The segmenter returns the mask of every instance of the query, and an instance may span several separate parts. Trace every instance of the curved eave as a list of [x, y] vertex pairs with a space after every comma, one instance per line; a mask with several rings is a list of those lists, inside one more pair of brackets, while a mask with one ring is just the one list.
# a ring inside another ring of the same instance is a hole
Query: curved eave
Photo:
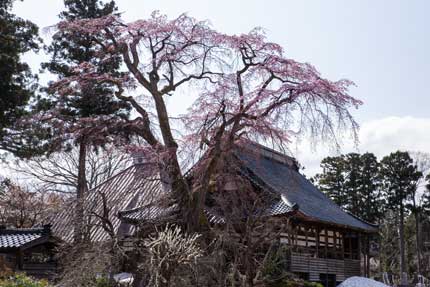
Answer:
[[307, 215], [300, 211], [298, 211], [296, 215], [299, 219], [309, 222], [327, 225], [339, 228], [352, 230], [355, 231], [363, 233], [369, 233], [367, 234], [377, 233], [378, 231], [378, 227], [370, 224], [363, 221], [362, 222], [367, 224], [369, 225], [369, 229], [364, 229], [352, 226], [346, 225], [341, 224], [328, 221], [326, 221], [313, 217]]

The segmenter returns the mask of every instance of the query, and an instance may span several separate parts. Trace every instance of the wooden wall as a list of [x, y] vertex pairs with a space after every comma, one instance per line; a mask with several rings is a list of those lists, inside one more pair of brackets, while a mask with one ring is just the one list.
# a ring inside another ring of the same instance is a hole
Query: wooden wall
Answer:
[[337, 259], [316, 258], [296, 253], [292, 253], [290, 260], [291, 272], [300, 273], [308, 273], [310, 281], [320, 281], [320, 274], [336, 274], [336, 281], [342, 281], [349, 277], [354, 276], [360, 275], [360, 260], [348, 259], [341, 260]]
[[289, 226], [287, 231], [280, 234], [280, 242], [290, 246], [291, 250], [291, 254], [289, 260], [290, 271], [299, 275], [311, 281], [320, 281], [323, 274], [335, 275], [337, 283], [343, 281], [348, 277], [361, 275], [360, 246], [360, 233], [352, 230], [307, 222], [298, 222]]

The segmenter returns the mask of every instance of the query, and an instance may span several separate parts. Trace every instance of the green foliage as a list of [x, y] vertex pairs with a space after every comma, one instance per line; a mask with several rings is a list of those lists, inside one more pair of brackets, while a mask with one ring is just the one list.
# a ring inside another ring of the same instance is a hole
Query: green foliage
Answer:
[[390, 209], [396, 210], [404, 205], [405, 201], [410, 199], [415, 193], [417, 186], [417, 181], [422, 177], [422, 173], [418, 171], [417, 167], [414, 163], [408, 152], [403, 152], [397, 151], [385, 157], [381, 160], [381, 165], [380, 172], [383, 183], [384, 190], [384, 194], [387, 200], [388, 205]]
[[[71, 76], [73, 68], [76, 64], [87, 62], [92, 64], [98, 68], [100, 73], [107, 72], [118, 75], [121, 61], [119, 55], [114, 55], [108, 60], [101, 61], [96, 55], [98, 52], [95, 48], [97, 39], [86, 36], [78, 36], [65, 32], [57, 32], [54, 36], [51, 45], [47, 48], [47, 52], [52, 56], [50, 61], [41, 65], [43, 67], [60, 78]], [[94, 117], [100, 115], [116, 115], [123, 118], [128, 117], [129, 105], [123, 101], [117, 100], [113, 94], [113, 87], [106, 84], [100, 84], [95, 82], [82, 87], [80, 92], [75, 92], [65, 96], [56, 96], [51, 100], [62, 105], [58, 111], [63, 121], [70, 122], [74, 122], [82, 118]], [[64, 0], [66, 10], [60, 13], [60, 18], [66, 21], [70, 21], [78, 19], [97, 18], [105, 16], [116, 12], [117, 8], [114, 1], [110, 1], [106, 3], [98, 0]]]
[[378, 174], [379, 164], [376, 157], [371, 153], [365, 153], [361, 155], [356, 153], [349, 153], [349, 154], [333, 157], [327, 157], [320, 163], [323, 170], [321, 174], [316, 175], [315, 180], [321, 191], [325, 192], [333, 201], [346, 210], [356, 215], [369, 222], [378, 222], [383, 214], [383, 208], [374, 208], [374, 206], [382, 206], [382, 201], [380, 195], [380, 180]]
[[274, 286], [278, 286], [276, 284], [283, 281], [286, 278], [290, 278], [291, 274], [285, 271], [289, 270], [288, 261], [290, 251], [287, 245], [276, 245], [271, 248], [268, 252], [266, 260], [264, 262], [263, 270], [262, 272], [264, 280], [268, 283]]
[[286, 271], [289, 270], [289, 264], [288, 260], [290, 257], [290, 250], [288, 246], [280, 244], [282, 245], [278, 245], [272, 246], [268, 253], [264, 263], [262, 274], [265, 282], [268, 287], [323, 287], [320, 283], [309, 282], [294, 278], [295, 275]]
[[327, 157], [322, 160], [320, 165], [324, 173], [318, 174], [314, 177], [314, 182], [316, 182], [320, 189], [322, 191], [328, 195], [337, 205], [341, 206], [345, 206], [347, 203], [347, 195], [345, 194], [344, 185], [345, 180], [344, 171], [345, 169], [343, 157], [339, 156], [340, 157]]
[[[122, 121], [129, 118], [130, 105], [126, 102], [118, 100], [114, 95], [114, 86], [94, 80], [88, 82], [80, 87], [79, 91], [60, 93], [54, 92], [51, 82], [48, 87], [43, 88], [43, 97], [39, 97], [32, 108], [33, 120], [26, 124], [26, 130], [24, 134], [26, 142], [25, 147], [31, 151], [26, 152], [25, 157], [61, 151], [70, 151], [72, 145], [81, 144], [97, 148], [104, 145], [112, 138], [105, 135], [101, 136], [97, 131], [107, 131], [102, 127], [113, 123], [112, 117]], [[50, 61], [42, 64], [42, 68], [57, 76], [58, 81], [72, 75], [75, 66], [85, 63], [90, 63], [96, 67], [98, 73], [108, 73], [114, 75], [121, 75], [119, 71], [121, 60], [118, 55], [113, 55], [107, 59], [101, 60], [96, 55], [99, 51], [95, 48], [97, 39], [87, 36], [75, 35], [60, 30], [54, 34], [50, 45], [45, 48], [46, 53], [51, 56]], [[65, 10], [59, 14], [61, 20], [68, 21], [79, 19], [96, 18], [115, 13], [117, 9], [114, 1], [104, 2], [97, 0], [64, 0]], [[123, 129], [119, 133], [126, 133]], [[51, 117], [46, 115], [56, 115]]]
[[[384, 272], [388, 272], [394, 274], [399, 274], [399, 251], [398, 216], [396, 212], [390, 211], [386, 215], [379, 228], [380, 233], [380, 241], [379, 258], [383, 273]], [[414, 274], [417, 270], [417, 265], [416, 256], [417, 252], [416, 245], [416, 240], [415, 217], [412, 215], [408, 215], [405, 220], [404, 237], [406, 248], [405, 257], [407, 270], [408, 274]]]
[[397, 232], [398, 223], [398, 219], [395, 212], [389, 210], [385, 215], [379, 227], [379, 233], [380, 237], [379, 240], [380, 244], [379, 251], [379, 257], [380, 263], [384, 272], [390, 272], [394, 274], [398, 274], [399, 270], [399, 264], [398, 259], [399, 251], [398, 247], [399, 245], [398, 230]]
[[22, 61], [22, 55], [30, 51], [38, 51], [41, 40], [38, 36], [38, 27], [34, 24], [18, 17], [10, 12], [12, 8], [13, 0], [4, 0], [0, 2], [0, 147], [4, 150], [8, 151], [21, 155], [27, 155], [29, 151], [22, 148], [22, 146], [32, 140], [32, 136], [22, 136], [23, 131], [16, 126], [17, 121], [28, 113], [28, 109], [29, 101], [34, 97], [37, 86], [37, 77], [32, 74], [29, 65]]
[[424, 212], [428, 217], [430, 214], [430, 174], [428, 174], [425, 179], [426, 181], [426, 183], [424, 193], [422, 197], [422, 207]]
[[95, 287], [112, 287], [114, 286], [111, 282], [107, 277], [101, 277], [96, 279], [96, 283]]
[[405, 259], [406, 261], [406, 269], [409, 275], [410, 274], [416, 274], [418, 270], [417, 269], [417, 264], [418, 264], [416, 260], [417, 251], [416, 238], [415, 217], [411, 215], [406, 218], [404, 231], [405, 235], [404, 234], [406, 249]]
[[22, 274], [17, 274], [7, 279], [0, 279], [0, 286], [5, 287], [48, 287], [50, 286], [46, 280], [36, 280]]

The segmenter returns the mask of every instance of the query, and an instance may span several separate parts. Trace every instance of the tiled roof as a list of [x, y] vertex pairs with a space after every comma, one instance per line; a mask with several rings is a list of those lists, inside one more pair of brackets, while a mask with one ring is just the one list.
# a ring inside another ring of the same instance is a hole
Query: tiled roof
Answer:
[[139, 207], [129, 210], [120, 211], [119, 214], [120, 219], [124, 221], [134, 223], [138, 223], [143, 220], [148, 221], [156, 220], [161, 218], [165, 218], [169, 216], [176, 211], [177, 206], [173, 205], [169, 207], [162, 207], [154, 202], [154, 204]]
[[32, 229], [0, 229], [0, 249], [7, 249], [18, 248], [33, 241], [43, 237], [46, 234], [44, 229], [40, 228], [36, 228]]
[[[144, 221], [153, 221], [161, 219], [161, 218], [165, 220], [176, 210], [176, 206], [164, 207], [156, 202], [152, 202], [151, 204], [144, 206], [138, 206], [132, 209], [119, 212], [120, 219], [126, 222], [134, 224]], [[295, 211], [297, 207], [297, 205], [287, 203], [283, 197], [276, 193], [273, 199], [259, 215], [260, 216], [272, 216], [286, 214]], [[206, 215], [209, 222], [215, 224], [224, 224], [226, 219], [218, 212], [215, 209], [206, 207], [205, 210]], [[239, 167], [236, 171], [240, 172], [243, 177], [245, 177], [255, 185], [265, 189], [263, 182], [247, 171], [244, 170]], [[271, 155], [275, 158], [275, 153]], [[278, 153], [276, 159], [280, 156]], [[192, 175], [190, 171], [189, 175]]]
[[[169, 207], [163, 207], [155, 203], [147, 206], [144, 206], [129, 210], [119, 212], [119, 216], [121, 220], [131, 223], [136, 224], [140, 222], [146, 221], [156, 221], [161, 219], [164, 220], [168, 219], [168, 217], [174, 214], [177, 210], [177, 205], [173, 205]], [[212, 212], [205, 210], [205, 212], [208, 218], [209, 222], [216, 224], [224, 223], [224, 218], [221, 217]]]
[[281, 196], [283, 203], [289, 206], [298, 205], [299, 211], [309, 218], [315, 220], [367, 231], [373, 232], [377, 230], [375, 226], [365, 222], [356, 217], [349, 214], [344, 211], [324, 194], [320, 191], [307, 179], [298, 171], [297, 166], [293, 158], [285, 156], [285, 158], [279, 153], [257, 145], [254, 145], [251, 150], [249, 147], [237, 150], [236, 154], [241, 163], [244, 172], [255, 178], [273, 192], [277, 193]]
[[[176, 211], [176, 207], [175, 205], [165, 208], [155, 204], [150, 205], [136, 208], [134, 209], [122, 211], [119, 214], [120, 219], [126, 222], [133, 223], [138, 223], [142, 221], [153, 221], [157, 220], [161, 218], [166, 219]], [[282, 199], [275, 202], [265, 210], [262, 214], [264, 216], [271, 216], [285, 214], [293, 211], [295, 207], [287, 205]], [[225, 223], [225, 218], [212, 210], [206, 207], [205, 213], [209, 222], [215, 224], [221, 224]]]
[[[133, 229], [132, 225], [121, 222], [117, 215], [119, 211], [132, 209], [141, 206], [145, 206], [158, 199], [163, 188], [160, 180], [158, 174], [149, 174], [148, 171], [154, 169], [150, 169], [144, 164], [136, 164], [119, 173], [88, 192], [88, 195], [85, 201], [85, 207], [86, 219], [90, 228], [90, 239], [93, 241], [103, 241], [109, 239], [109, 235], [102, 227], [100, 221], [94, 214], [103, 215], [103, 196], [106, 200], [106, 204], [109, 209], [109, 218], [117, 235], [126, 235], [131, 233]], [[53, 234], [62, 239], [69, 242], [73, 241], [73, 220], [74, 216], [73, 209], [74, 202], [70, 202], [70, 208], [64, 208], [61, 212], [51, 219]]]
[[[298, 171], [297, 164], [294, 159], [272, 150], [252, 143], [248, 148], [237, 150], [236, 155], [239, 164], [238, 169], [240, 173], [262, 189], [275, 195], [269, 207], [262, 213], [268, 216], [284, 214], [298, 210], [307, 217], [314, 220], [372, 232], [377, 230], [375, 226], [367, 223], [345, 212], [318, 189]], [[132, 225], [144, 220], [154, 220], [167, 217], [175, 212], [176, 206], [164, 207], [158, 203], [164, 191], [163, 186], [159, 177], [147, 174], [148, 167], [144, 165], [134, 165], [118, 174], [89, 192], [86, 210], [98, 213], [102, 212], [102, 194], [106, 195], [107, 203], [110, 210], [110, 218], [117, 234], [130, 234], [133, 229]], [[72, 208], [67, 208], [53, 222], [53, 234], [71, 242], [73, 237]], [[96, 221], [98, 220], [92, 217], [93, 223], [91, 231], [91, 241], [101, 241], [107, 239], [108, 235]], [[213, 223], [223, 223], [226, 219], [209, 209], [205, 209], [209, 221]]]

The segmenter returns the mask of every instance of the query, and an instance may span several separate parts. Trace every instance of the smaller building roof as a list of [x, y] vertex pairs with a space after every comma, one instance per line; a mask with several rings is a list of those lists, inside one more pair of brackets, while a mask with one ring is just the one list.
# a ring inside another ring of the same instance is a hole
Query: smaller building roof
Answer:
[[50, 232], [47, 227], [41, 228], [17, 229], [7, 229], [3, 227], [0, 227], [0, 249], [16, 249], [21, 248], [31, 243], [44, 237], [48, 237]]

